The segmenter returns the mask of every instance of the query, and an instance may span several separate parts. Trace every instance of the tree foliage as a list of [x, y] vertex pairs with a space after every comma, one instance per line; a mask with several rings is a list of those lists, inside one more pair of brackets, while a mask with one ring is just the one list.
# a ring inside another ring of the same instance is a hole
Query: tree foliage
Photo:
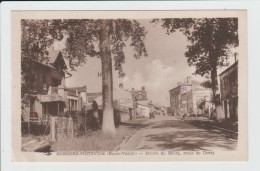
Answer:
[[34, 66], [35, 62], [42, 62], [47, 60], [48, 48], [52, 45], [55, 40], [59, 40], [66, 39], [65, 49], [63, 55], [68, 59], [71, 70], [75, 70], [79, 66], [86, 63], [88, 57], [96, 57], [101, 59], [102, 69], [102, 85], [103, 107], [103, 116], [102, 131], [107, 134], [115, 134], [115, 129], [113, 115], [113, 96], [112, 57], [113, 57], [115, 69], [119, 72], [119, 76], [122, 77], [126, 74], [123, 71], [122, 66], [125, 62], [125, 54], [123, 50], [126, 45], [126, 41], [130, 40], [130, 46], [132, 46], [134, 51], [134, 58], [138, 59], [142, 56], [147, 56], [147, 52], [144, 43], [146, 33], [145, 28], [141, 26], [139, 22], [135, 20], [119, 19], [107, 19], [103, 20], [83, 19], [65, 19], [61, 20], [22, 20], [22, 79], [22, 98], [23, 102], [27, 102], [33, 98], [35, 98], [33, 81], [35, 81], [34, 72], [35, 68]]
[[167, 19], [154, 19], [153, 22], [161, 23], [162, 28], [166, 29], [167, 34], [173, 33], [176, 31], [180, 31], [186, 36], [189, 43], [187, 47], [187, 51], [185, 53], [189, 66], [195, 66], [196, 70], [195, 70], [194, 74], [204, 76], [211, 76], [210, 84], [209, 82], [205, 83], [212, 88], [214, 97], [216, 92], [218, 83], [217, 80], [217, 70], [219, 67], [228, 66], [229, 64], [228, 59], [231, 53], [231, 49], [236, 47], [239, 45], [238, 34], [238, 18], [176, 18], [171, 19], [165, 18]]
[[21, 71], [22, 79], [21, 88], [22, 104], [28, 105], [30, 100], [34, 100], [37, 99], [35, 92], [35, 88], [33, 83], [36, 81], [35, 74], [35, 67], [37, 62], [42, 62], [49, 59], [45, 57], [48, 53], [47, 49], [52, 43], [53, 45], [54, 40], [59, 38], [57, 33], [56, 33], [55, 29], [50, 27], [52, 21], [46, 20], [21, 20]]
[[[61, 40], [66, 37], [66, 47], [64, 50], [65, 57], [68, 59], [71, 70], [75, 70], [79, 66], [86, 63], [88, 57], [94, 57], [101, 58], [99, 45], [100, 35], [102, 28], [101, 24], [102, 20], [84, 19], [66, 19], [62, 20], [59, 19], [55, 20], [22, 20], [21, 23], [22, 32], [21, 37], [22, 85], [22, 99], [28, 101], [29, 97], [32, 97], [32, 90], [34, 90], [32, 83], [35, 79], [33, 75], [35, 61], [40, 62], [49, 60], [45, 57], [48, 55], [48, 48], [53, 44], [55, 40]], [[142, 56], [147, 56], [147, 52], [144, 43], [146, 32], [144, 27], [141, 27], [139, 22], [135, 20], [119, 19], [112, 20], [109, 20], [111, 33], [110, 34], [111, 52], [113, 56], [115, 69], [119, 72], [119, 76], [124, 76], [125, 74], [123, 71], [122, 66], [125, 62], [125, 54], [123, 50], [126, 45], [126, 41], [130, 39], [131, 43], [130, 46], [134, 47], [134, 56], [137, 60]]]

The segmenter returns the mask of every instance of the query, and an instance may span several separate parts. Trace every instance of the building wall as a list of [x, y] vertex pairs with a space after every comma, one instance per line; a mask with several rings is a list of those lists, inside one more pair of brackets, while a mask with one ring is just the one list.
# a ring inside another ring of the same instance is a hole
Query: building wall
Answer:
[[40, 64], [36, 64], [38, 69], [37, 68], [36, 75], [36, 82], [34, 83], [36, 88], [36, 90], [38, 93], [39, 94], [47, 94], [49, 86], [53, 86], [53, 79], [59, 80], [60, 81], [60, 85], [65, 85], [65, 79], [64, 81], [65, 75], [65, 74], [62, 70], [58, 70], [49, 66]]
[[[65, 74], [62, 70], [58, 70], [49, 66], [37, 63], [35, 64], [37, 69], [35, 75], [35, 82], [33, 83], [31, 83], [35, 85], [35, 90], [36, 90], [38, 95], [38, 99], [42, 98], [41, 97], [41, 95], [47, 95], [50, 89], [49, 89], [53, 84], [53, 80], [51, 79], [55, 79], [60, 81], [60, 84], [64, 86], [65, 82], [64, 80], [65, 76]], [[33, 105], [32, 103], [31, 105], [35, 107], [33, 107], [34, 112], [37, 112], [38, 116], [38, 122], [40, 122], [42, 120], [43, 116], [43, 108], [42, 104], [40, 100], [36, 100]], [[61, 94], [59, 91], [62, 91], [58, 89], [57, 88], [58, 93]], [[62, 108], [63, 108], [62, 104], [61, 107]]]
[[225, 71], [220, 74], [220, 90], [222, 106], [225, 117], [227, 119], [236, 120], [234, 121], [238, 120], [238, 62], [236, 62]]
[[150, 110], [148, 106], [139, 105], [138, 103], [137, 108], [137, 115], [143, 117], [149, 117], [149, 114]]
[[[183, 94], [191, 90], [191, 86], [181, 85], [180, 85], [175, 88], [169, 91], [170, 95], [170, 103], [171, 113], [175, 115], [177, 115], [181, 114], [182, 110], [188, 111], [187, 110], [187, 106], [186, 101], [187, 97], [182, 97]], [[186, 105], [186, 108], [184, 108], [184, 105]], [[185, 94], [184, 96], [186, 96]]]
[[[59, 113], [61, 115], [65, 112], [71, 110], [81, 110], [83, 102], [82, 101], [81, 94], [79, 93], [75, 90], [69, 90], [65, 88], [65, 73], [61, 70], [63, 69], [56, 69], [49, 66], [40, 64], [36, 64], [37, 66], [36, 78], [35, 85], [38, 96], [38, 99], [41, 99], [42, 94], [43, 95], [50, 95], [53, 93], [52, 90], [55, 89], [56, 93], [57, 94], [62, 97], [65, 101], [66, 102], [51, 102], [43, 103], [39, 100], [35, 101], [33, 105], [34, 105], [34, 111], [37, 112], [38, 116], [38, 122], [40, 122], [43, 118], [43, 114], [47, 114], [56, 115]], [[54, 85], [53, 79], [54, 79], [58, 80], [57, 84], [61, 84], [54, 87], [52, 87], [56, 85]], [[87, 97], [85, 92], [85, 101]], [[59, 104], [59, 111], [57, 107]]]
[[180, 100], [181, 96], [180, 95], [181, 91], [181, 87], [179, 86], [174, 89], [170, 90], [170, 102], [171, 112], [173, 115], [177, 115], [178, 111], [179, 113], [180, 107]]
[[[201, 88], [198, 91], [195, 87], [183, 85], [180, 85], [175, 88], [171, 90], [170, 91], [170, 105], [171, 113], [174, 113], [174, 115], [180, 115], [185, 113], [189, 115], [190, 114], [199, 114], [203, 113], [198, 109], [198, 102], [202, 99], [206, 99], [208, 102], [210, 98], [210, 90]], [[192, 87], [192, 91], [191, 89]]]
[[200, 109], [199, 108], [199, 104], [203, 101], [201, 100], [206, 100], [205, 107], [204, 107], [205, 109], [209, 107], [209, 103], [211, 94], [210, 90], [206, 89], [205, 90], [201, 90], [193, 91], [192, 93], [193, 99], [192, 97], [193, 101], [193, 109], [192, 114], [202, 114], [202, 110]]

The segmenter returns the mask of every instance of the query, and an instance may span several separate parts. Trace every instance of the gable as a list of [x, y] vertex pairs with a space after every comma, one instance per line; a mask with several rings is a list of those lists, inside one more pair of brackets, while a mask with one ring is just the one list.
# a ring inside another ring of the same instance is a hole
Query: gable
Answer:
[[58, 55], [56, 58], [56, 59], [53, 64], [56, 68], [67, 69], [67, 67], [62, 55], [60, 51]]
[[59, 68], [63, 70], [63, 69], [67, 69], [67, 67], [63, 57], [61, 51], [57, 50], [50, 50], [49, 53], [48, 57], [49, 59], [48, 63], [58, 69], [59, 69]]

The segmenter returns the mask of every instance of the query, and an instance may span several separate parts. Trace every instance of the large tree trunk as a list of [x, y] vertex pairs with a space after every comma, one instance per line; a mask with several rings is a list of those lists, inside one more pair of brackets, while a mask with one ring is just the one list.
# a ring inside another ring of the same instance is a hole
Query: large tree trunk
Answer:
[[222, 120], [224, 119], [222, 106], [221, 103], [220, 99], [216, 97], [216, 92], [218, 88], [217, 72], [217, 70], [216, 65], [214, 66], [212, 66], [211, 75], [212, 86], [213, 98], [213, 102], [215, 105], [216, 112], [217, 118], [217, 120]]
[[115, 135], [115, 126], [114, 122], [113, 105], [113, 87], [112, 66], [112, 60], [110, 48], [110, 20], [103, 20], [102, 23], [102, 30], [100, 36], [100, 48], [102, 67], [102, 86], [103, 106], [103, 113], [102, 132], [105, 134], [113, 136]]
[[217, 75], [217, 71], [216, 66], [213, 66], [211, 70], [211, 78], [212, 86], [213, 98], [213, 102], [216, 103], [217, 102], [216, 99], [216, 93], [218, 85]]

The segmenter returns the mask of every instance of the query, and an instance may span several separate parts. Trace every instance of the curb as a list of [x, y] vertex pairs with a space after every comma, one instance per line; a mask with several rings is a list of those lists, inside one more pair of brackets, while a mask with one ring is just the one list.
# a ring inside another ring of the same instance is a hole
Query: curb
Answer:
[[210, 125], [203, 124], [203, 125], [211, 127], [225, 131], [236, 134], [238, 134], [238, 132], [230, 130], [223, 128]]
[[141, 127], [143, 127], [142, 123], [139, 127], [138, 125], [138, 128], [137, 128], [131, 133], [132, 134], [127, 137], [126, 136], [126, 140], [125, 138], [122, 143], [120, 143], [116, 148], [115, 147], [113, 151], [118, 151], [121, 147], [121, 146], [127, 142]]

